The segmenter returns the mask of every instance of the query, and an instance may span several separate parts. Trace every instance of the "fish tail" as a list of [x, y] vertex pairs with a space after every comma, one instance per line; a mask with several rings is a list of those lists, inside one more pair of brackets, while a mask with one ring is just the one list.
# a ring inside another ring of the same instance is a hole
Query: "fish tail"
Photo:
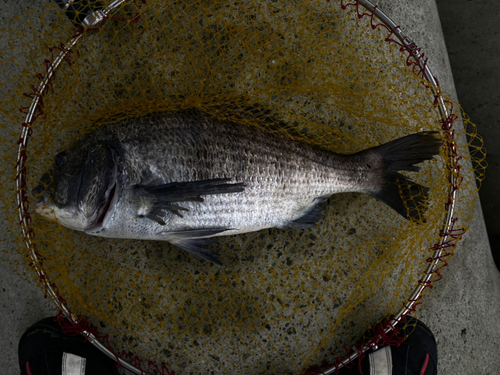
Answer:
[[421, 185], [398, 172], [403, 171], [415, 172], [420, 170], [419, 166], [416, 165], [432, 158], [437, 155], [442, 144], [442, 140], [434, 136], [439, 132], [433, 131], [420, 133], [412, 134], [373, 148], [366, 151], [369, 158], [373, 158], [377, 160], [382, 172], [382, 178], [378, 189], [368, 192], [373, 197], [385, 203], [405, 218], [424, 221], [421, 214], [427, 210], [429, 188]]

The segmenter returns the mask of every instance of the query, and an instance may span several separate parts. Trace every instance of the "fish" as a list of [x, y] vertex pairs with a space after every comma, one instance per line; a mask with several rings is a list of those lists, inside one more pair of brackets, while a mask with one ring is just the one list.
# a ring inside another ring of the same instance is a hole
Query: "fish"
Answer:
[[[79, 137], [68, 147], [56, 155], [52, 165], [32, 191], [36, 201], [36, 212], [44, 217], [55, 220], [65, 227], [101, 237], [166, 241], [202, 259], [220, 265], [219, 254], [207, 247], [216, 243], [214, 237], [257, 231], [267, 228], [313, 228], [319, 220], [328, 198], [334, 194], [350, 192], [364, 193], [386, 204], [406, 219], [414, 219], [427, 209], [429, 189], [413, 181], [399, 171], [417, 172], [421, 162], [433, 159], [439, 152], [442, 142], [435, 131], [411, 134], [384, 144], [351, 154], [339, 154], [313, 144], [255, 126], [217, 118], [199, 109], [190, 109], [171, 112], [158, 112], [103, 125]], [[405, 202], [400, 191], [405, 191], [414, 198]]]

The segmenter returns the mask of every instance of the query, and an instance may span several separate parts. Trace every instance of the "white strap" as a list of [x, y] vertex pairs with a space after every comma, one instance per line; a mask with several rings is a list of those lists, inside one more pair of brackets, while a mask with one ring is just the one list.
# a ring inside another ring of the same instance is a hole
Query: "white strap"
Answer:
[[370, 375], [392, 375], [392, 359], [390, 347], [387, 346], [374, 352], [369, 354], [370, 370]]
[[69, 353], [63, 353], [62, 364], [62, 375], [85, 375], [86, 359], [82, 357]]

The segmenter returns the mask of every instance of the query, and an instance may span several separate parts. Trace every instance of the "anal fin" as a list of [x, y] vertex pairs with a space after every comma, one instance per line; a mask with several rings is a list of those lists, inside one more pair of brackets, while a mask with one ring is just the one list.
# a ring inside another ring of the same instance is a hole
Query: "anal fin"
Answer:
[[316, 222], [320, 219], [321, 213], [325, 210], [327, 203], [326, 202], [329, 197], [319, 197], [315, 199], [315, 203], [310, 210], [305, 213], [304, 215], [299, 218], [288, 223], [284, 226], [285, 228], [296, 229], [303, 229], [312, 228], [316, 226]]

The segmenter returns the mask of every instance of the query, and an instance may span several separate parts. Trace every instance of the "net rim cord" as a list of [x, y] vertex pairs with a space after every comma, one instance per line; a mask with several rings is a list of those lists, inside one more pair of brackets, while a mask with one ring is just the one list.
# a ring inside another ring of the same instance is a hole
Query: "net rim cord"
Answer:
[[[49, 279], [42, 269], [42, 263], [37, 254], [30, 228], [30, 218], [28, 212], [29, 205], [26, 193], [26, 149], [31, 131], [31, 125], [36, 119], [36, 114], [44, 93], [52, 80], [57, 69], [87, 30], [79, 30], [64, 46], [59, 54], [49, 65], [45, 76], [36, 90], [24, 122], [19, 143], [16, 168], [16, 197], [19, 213], [20, 224], [27, 248], [34, 268], [45, 287], [47, 293], [66, 318], [73, 322], [78, 323], [77, 318], [71, 314], [64, 301], [52, 286]], [[454, 237], [449, 233], [449, 229], [453, 228], [454, 220], [453, 216], [456, 198], [457, 169], [448, 175], [451, 183], [450, 198], [442, 231], [443, 235], [431, 257], [431, 261], [424, 272], [425, 276], [418, 284], [408, 301], [392, 319], [385, 325], [384, 330], [386, 334], [394, 330], [395, 326], [402, 321], [407, 314], [414, 310], [415, 306], [431, 283], [431, 278], [440, 267], [440, 262], [446, 250], [442, 245]], [[362, 6], [371, 12], [371, 17], [377, 17], [390, 32], [397, 37], [410, 52], [411, 56], [420, 67], [425, 78], [429, 83], [435, 96], [435, 102], [443, 119], [448, 118], [450, 114], [440, 90], [438, 82], [430, 70], [426, 60], [421, 59], [420, 49], [414, 48], [415, 44], [409, 37], [404, 34], [398, 25], [375, 5], [367, 0], [357, 0], [356, 3], [346, 5]], [[114, 353], [103, 345], [91, 331], [80, 332], [95, 346], [109, 357], [117, 361], [128, 370], [136, 374], [144, 374], [143, 370], [137, 368], [122, 358], [118, 358]], [[343, 360], [332, 367], [321, 371], [322, 374], [329, 375], [352, 362], [374, 346], [365, 345], [354, 351]], [[102, 11], [108, 14], [117, 7], [126, 2], [126, 0], [116, 0]], [[448, 144], [449, 158], [454, 157]], [[444, 131], [451, 131], [451, 125]], [[379, 25], [372, 25], [373, 29]], [[363, 16], [358, 14], [359, 19]]]

